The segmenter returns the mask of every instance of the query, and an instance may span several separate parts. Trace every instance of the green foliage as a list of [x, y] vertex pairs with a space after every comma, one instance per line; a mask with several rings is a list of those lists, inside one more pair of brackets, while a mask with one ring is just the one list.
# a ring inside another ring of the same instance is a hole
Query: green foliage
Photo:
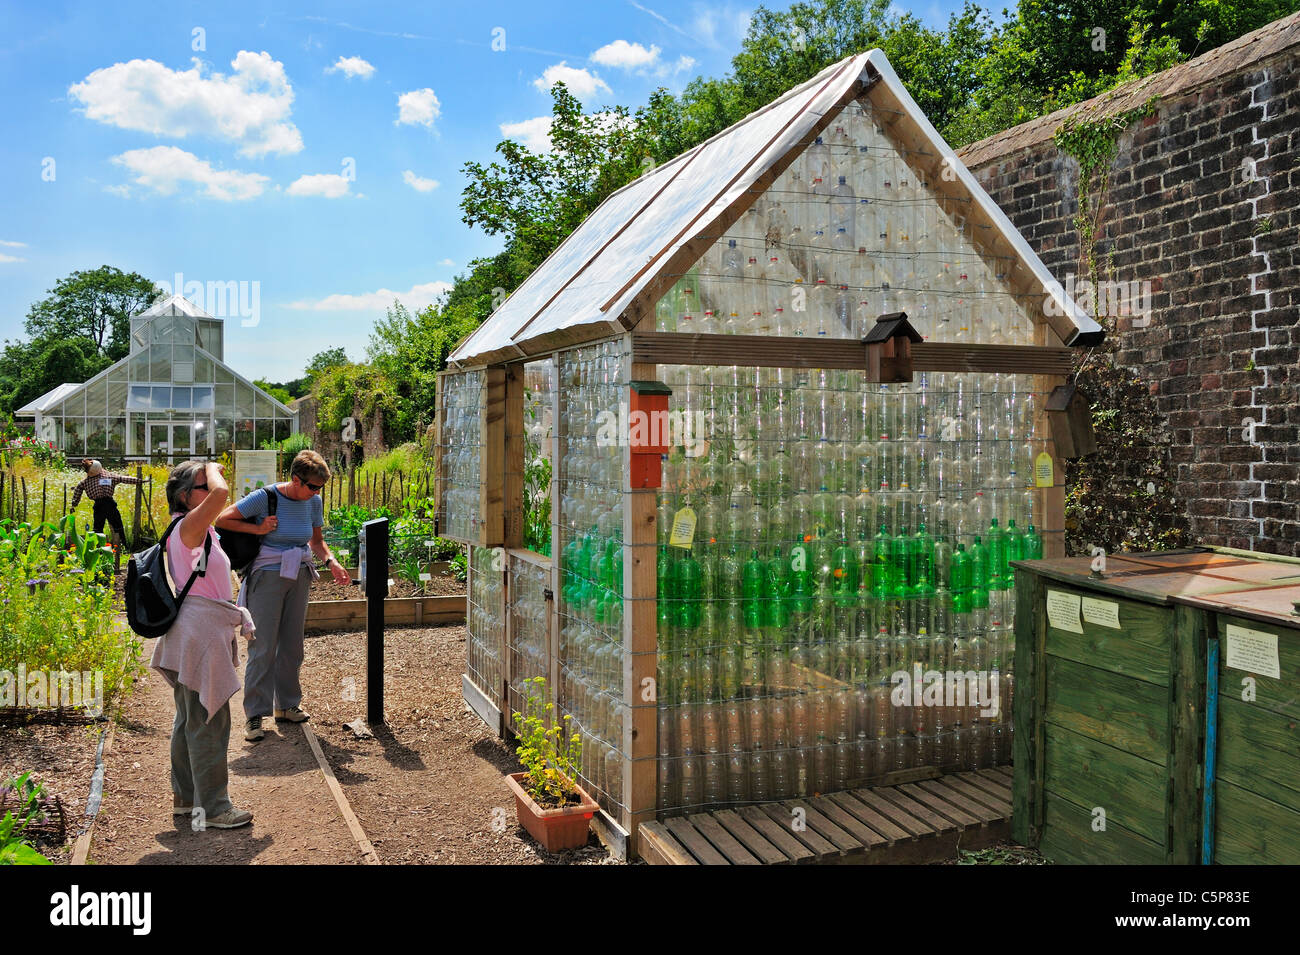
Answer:
[[121, 608], [112, 588], [112, 552], [101, 535], [77, 533], [74, 515], [68, 515], [59, 522], [36, 525], [0, 520], [0, 670], [16, 671], [20, 662], [31, 672], [102, 673], [106, 707], [118, 694], [128, 692], [142, 669], [142, 642], [128, 631], [114, 626], [114, 617]]
[[146, 308], [163, 295], [154, 283], [138, 273], [126, 273], [106, 265], [92, 271], [77, 271], [58, 281], [45, 298], [31, 307], [26, 318], [26, 330], [34, 339], [55, 340], [84, 338], [93, 343], [96, 352], [115, 362], [129, 352], [130, 317]]
[[[43, 821], [47, 816], [46, 806], [50, 804], [42, 784], [32, 779], [30, 772], [7, 781], [0, 791], [0, 805], [5, 807], [4, 816], [0, 820], [0, 865], [50, 865], [50, 861], [23, 838], [24, 833], [33, 823]], [[16, 797], [13, 810], [9, 808], [11, 795]]]
[[395, 440], [409, 440], [419, 437], [418, 427], [435, 419], [436, 374], [446, 367], [446, 360], [458, 343], [474, 330], [491, 309], [490, 294], [484, 302], [471, 293], [473, 287], [468, 284], [456, 303], [434, 304], [413, 315], [398, 302], [388, 311], [385, 318], [376, 322], [367, 350], [372, 365], [396, 385], [396, 415], [385, 423]]
[[289, 391], [283, 386], [268, 382], [264, 379], [254, 379], [253, 384], [280, 402], [287, 405], [293, 398]]
[[543, 707], [546, 681], [542, 676], [523, 680], [523, 691], [526, 697], [525, 713], [514, 712], [514, 717], [519, 744], [517, 755], [526, 775], [522, 785], [534, 801], [545, 808], [556, 808], [575, 803], [579, 798], [575, 780], [579, 774], [581, 762], [581, 737], [577, 732], [569, 733], [571, 716], [565, 713], [557, 723], [553, 718], [554, 704], [548, 702]]
[[[531, 436], [531, 429], [525, 429], [525, 463], [523, 497], [524, 519], [524, 544], [527, 549], [545, 555], [550, 555], [551, 537], [551, 484], [552, 468], [551, 463]], [[531, 393], [526, 390], [524, 403], [530, 421], [535, 421], [539, 413], [538, 405], [531, 399]]]

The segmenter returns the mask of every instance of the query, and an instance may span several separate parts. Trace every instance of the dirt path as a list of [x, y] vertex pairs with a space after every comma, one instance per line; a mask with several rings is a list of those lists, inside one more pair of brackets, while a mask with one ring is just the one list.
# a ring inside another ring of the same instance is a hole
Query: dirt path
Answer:
[[609, 864], [614, 860], [593, 835], [583, 849], [551, 856], [516, 825], [514, 804], [502, 776], [520, 769], [512, 747], [499, 740], [463, 702], [461, 684], [465, 658], [464, 626], [388, 630], [385, 636], [385, 726], [375, 727], [375, 739], [358, 739], [343, 725], [366, 713], [365, 633], [341, 632], [308, 636], [303, 674], [305, 702], [324, 751], [366, 833], [384, 864]]
[[[267, 738], [256, 744], [243, 741], [242, 691], [231, 700], [230, 794], [235, 806], [254, 812], [254, 823], [241, 829], [192, 832], [189, 818], [171, 816], [172, 796], [169, 781], [169, 743], [174, 710], [172, 690], [156, 672], [148, 671], [127, 705], [106, 762], [104, 795], [89, 858], [99, 864], [361, 864], [361, 854], [343, 820], [300, 727], [267, 719]], [[241, 640], [241, 670], [247, 655]], [[154, 642], [146, 641], [146, 660]]]

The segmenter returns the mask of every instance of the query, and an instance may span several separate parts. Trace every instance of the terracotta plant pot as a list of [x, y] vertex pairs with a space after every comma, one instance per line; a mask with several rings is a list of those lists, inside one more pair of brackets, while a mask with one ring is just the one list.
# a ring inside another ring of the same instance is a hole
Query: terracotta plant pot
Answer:
[[581, 847], [586, 843], [590, 820], [598, 809], [597, 804], [580, 788], [576, 788], [581, 800], [579, 805], [556, 809], [542, 809], [531, 797], [522, 785], [526, 773], [508, 774], [505, 779], [515, 796], [518, 823], [550, 853]]

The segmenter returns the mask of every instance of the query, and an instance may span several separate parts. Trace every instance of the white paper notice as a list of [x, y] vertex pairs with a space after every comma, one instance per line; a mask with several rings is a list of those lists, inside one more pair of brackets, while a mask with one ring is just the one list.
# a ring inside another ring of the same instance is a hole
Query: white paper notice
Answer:
[[1226, 666], [1280, 680], [1280, 666], [1278, 648], [1278, 638], [1276, 634], [1258, 631], [1232, 625], [1226, 625]]
[[1091, 597], [1082, 596], [1082, 614], [1085, 621], [1092, 624], [1120, 630], [1118, 602], [1103, 600]]
[[1049, 624], [1058, 629], [1080, 634], [1084, 632], [1080, 618], [1081, 596], [1063, 592], [1047, 590], [1046, 604]]

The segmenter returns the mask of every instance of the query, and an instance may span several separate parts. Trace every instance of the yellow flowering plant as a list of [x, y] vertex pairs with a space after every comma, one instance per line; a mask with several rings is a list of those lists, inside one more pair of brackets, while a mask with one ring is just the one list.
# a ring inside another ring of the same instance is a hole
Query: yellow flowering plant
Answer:
[[517, 756], [526, 773], [522, 782], [532, 799], [544, 808], [559, 808], [577, 803], [580, 798], [575, 780], [579, 772], [581, 757], [581, 738], [577, 732], [570, 734], [571, 716], [565, 713], [557, 722], [554, 717], [554, 703], [544, 703], [546, 681], [542, 676], [523, 680], [526, 698], [525, 713], [513, 712], [519, 743]]

